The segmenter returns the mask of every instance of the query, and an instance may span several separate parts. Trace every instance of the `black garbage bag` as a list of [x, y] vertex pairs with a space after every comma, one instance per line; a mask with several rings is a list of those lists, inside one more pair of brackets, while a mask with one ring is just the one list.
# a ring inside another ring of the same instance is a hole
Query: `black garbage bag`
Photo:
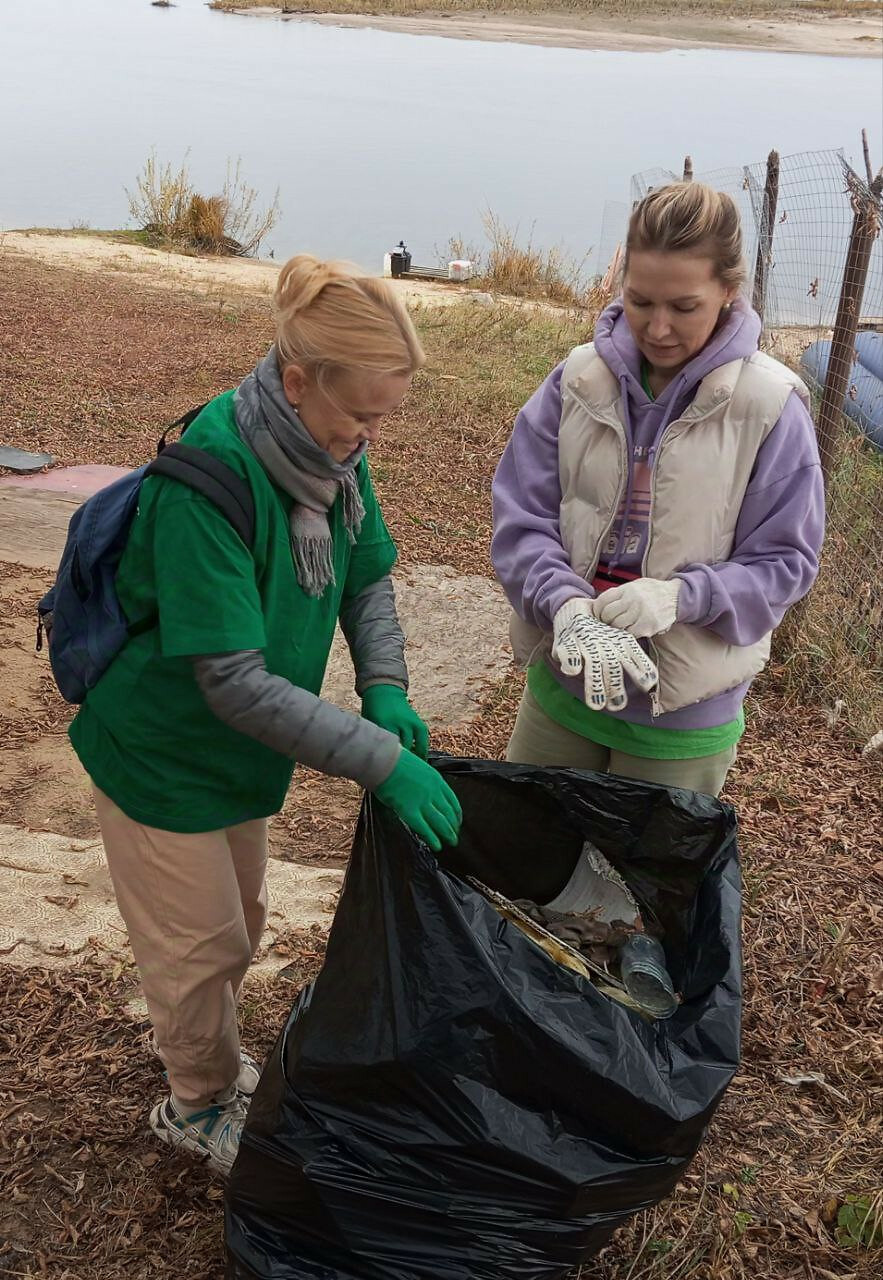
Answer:
[[[454, 759], [436, 760], [463, 804], [464, 824], [460, 846], [436, 859], [383, 805], [366, 798], [322, 972], [300, 995], [266, 1065], [227, 1189], [228, 1277], [250, 1280], [553, 1280], [594, 1256], [625, 1218], [665, 1197], [683, 1175], [738, 1064], [740, 1015], [739, 888], [735, 819], [730, 807], [697, 793], [577, 771]], [[646, 919], [663, 932], [668, 967], [684, 1001], [668, 1021], [649, 1022], [555, 962], [466, 882], [470, 875], [510, 898], [550, 901], [566, 883], [588, 838], [626, 879]]]

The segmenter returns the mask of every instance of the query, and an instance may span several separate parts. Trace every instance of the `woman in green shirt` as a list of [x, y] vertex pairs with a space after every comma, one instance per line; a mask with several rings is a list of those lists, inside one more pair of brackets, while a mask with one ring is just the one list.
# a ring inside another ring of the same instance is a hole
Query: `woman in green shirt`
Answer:
[[[166, 1066], [171, 1092], [151, 1113], [150, 1124], [159, 1138], [206, 1157], [222, 1173], [231, 1167], [259, 1069], [239, 1046], [235, 1005], [238, 990], [261, 936], [266, 916], [267, 819], [283, 805], [296, 763], [354, 780], [373, 793], [434, 849], [457, 842], [461, 813], [454, 793], [427, 762], [428, 729], [409, 705], [403, 640], [389, 575], [397, 555], [373, 492], [365, 455], [387, 415], [399, 407], [424, 357], [408, 314], [387, 283], [302, 254], [283, 267], [275, 293], [276, 342], [238, 388], [211, 401], [188, 430], [187, 441], [223, 462], [250, 484], [255, 510], [254, 544], [247, 547], [221, 512], [201, 494], [162, 476], [147, 477], [115, 583], [128, 619], [157, 617], [157, 625], [131, 638], [87, 697], [70, 730], [71, 741], [92, 782], [108, 863], [147, 999], [156, 1050]], [[347, 714], [318, 696], [337, 621], [349, 643], [363, 714]]]

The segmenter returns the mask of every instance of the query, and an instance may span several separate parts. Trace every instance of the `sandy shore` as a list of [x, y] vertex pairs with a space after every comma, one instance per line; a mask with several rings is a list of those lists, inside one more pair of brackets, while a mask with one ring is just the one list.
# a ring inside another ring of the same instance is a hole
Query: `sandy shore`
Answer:
[[413, 16], [361, 15], [324, 13], [283, 15], [277, 6], [232, 11], [237, 15], [326, 25], [387, 30], [411, 34], [599, 50], [659, 52], [674, 49], [739, 49], [835, 56], [879, 57], [883, 48], [883, 30], [880, 19], [871, 15], [844, 19], [821, 14], [798, 21], [689, 17], [634, 19], [625, 31], [621, 19], [571, 14], [521, 15], [477, 12], [457, 15]]
[[[174, 289], [189, 288], [201, 293], [222, 296], [232, 293], [242, 293], [269, 298], [274, 288], [281, 264], [248, 258], [196, 257], [145, 247], [95, 235], [66, 234], [40, 230], [0, 231], [0, 262], [5, 253], [36, 258], [50, 265], [82, 271], [107, 271], [139, 280], [144, 283]], [[395, 281], [406, 302], [430, 303], [435, 306], [453, 303], [462, 297], [464, 290], [447, 284], [416, 281]]]

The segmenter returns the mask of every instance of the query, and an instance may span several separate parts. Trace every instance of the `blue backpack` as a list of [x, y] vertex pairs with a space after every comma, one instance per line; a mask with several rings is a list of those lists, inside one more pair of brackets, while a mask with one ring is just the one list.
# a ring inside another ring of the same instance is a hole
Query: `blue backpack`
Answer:
[[147, 475], [163, 475], [196, 490], [216, 505], [250, 549], [254, 539], [254, 501], [250, 485], [230, 468], [201, 449], [179, 443], [166, 445], [166, 434], [179, 425], [184, 432], [205, 406], [198, 406], [171, 425], [159, 440], [155, 459], [94, 494], [72, 516], [55, 583], [38, 604], [37, 651], [41, 650], [45, 631], [53, 676], [64, 699], [81, 704], [128, 639], [158, 625], [157, 613], [130, 623], [123, 612], [115, 588], [115, 576], [137, 508], [141, 484]]

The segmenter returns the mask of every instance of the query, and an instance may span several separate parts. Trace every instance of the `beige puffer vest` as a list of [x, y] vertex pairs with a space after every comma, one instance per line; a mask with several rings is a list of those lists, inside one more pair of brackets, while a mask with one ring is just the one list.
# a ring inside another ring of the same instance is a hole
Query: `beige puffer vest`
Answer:
[[[722, 365], [703, 379], [690, 406], [667, 427], [657, 450], [652, 480], [650, 528], [642, 575], [665, 580], [690, 563], [714, 564], [727, 560], [732, 552], [736, 525], [758, 451], [777, 421], [792, 390], [810, 407], [810, 396], [803, 382], [788, 368], [760, 352]], [[595, 573], [607, 534], [613, 525], [627, 482], [627, 443], [619, 383], [591, 344], [573, 349], [563, 368], [559, 460], [561, 490], [560, 527], [562, 541], [574, 570], [590, 581]], [[650, 643], [650, 653], [659, 670], [659, 686], [652, 696], [654, 715], [670, 712], [721, 693], [753, 678], [763, 667], [770, 652], [770, 634], [748, 646], [732, 646], [708, 629], [688, 624], [677, 624]], [[551, 637], [514, 614], [509, 633], [517, 662], [526, 666], [551, 648]]]

